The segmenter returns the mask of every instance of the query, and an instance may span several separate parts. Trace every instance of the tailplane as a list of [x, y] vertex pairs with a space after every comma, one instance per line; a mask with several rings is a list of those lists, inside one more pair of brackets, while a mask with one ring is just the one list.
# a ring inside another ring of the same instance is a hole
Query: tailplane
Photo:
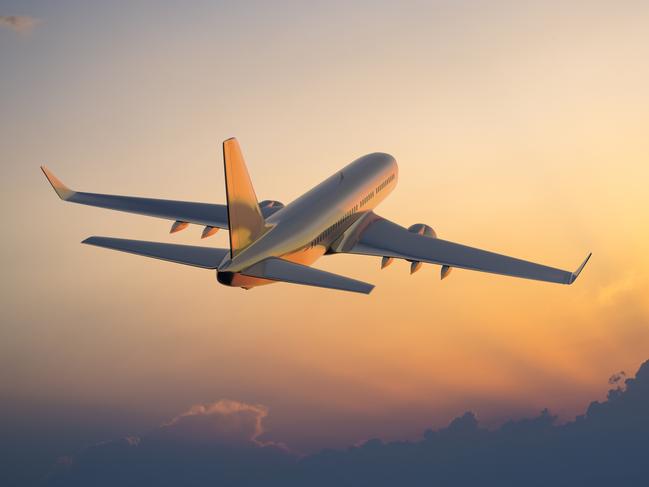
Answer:
[[265, 233], [267, 228], [252, 185], [238, 141], [233, 137], [223, 142], [223, 148], [226, 188], [230, 241], [230, 249], [231, 258], [235, 256], [250, 245]]
[[271, 280], [346, 291], [369, 294], [374, 287], [373, 285], [360, 281], [321, 270], [279, 258], [271, 257], [261, 261], [242, 271], [241, 273], [248, 276]]
[[209, 269], [216, 269], [227, 254], [227, 249], [194, 246], [153, 242], [97, 236], [86, 238], [82, 243], [95, 246], [168, 261], [186, 265]]

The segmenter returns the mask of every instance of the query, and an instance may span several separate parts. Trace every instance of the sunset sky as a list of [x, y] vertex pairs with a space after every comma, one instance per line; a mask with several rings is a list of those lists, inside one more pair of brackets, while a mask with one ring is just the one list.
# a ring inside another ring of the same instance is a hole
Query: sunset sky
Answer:
[[[470, 409], [488, 426], [548, 408], [567, 421], [608, 390], [607, 377], [620, 370], [633, 371], [649, 356], [649, 62], [649, 3], [639, 1], [605, 2], [317, 2], [49, 2], [1, 1], [0, 16], [21, 15], [32, 19], [28, 25], [0, 22], [0, 203], [3, 229], [0, 292], [0, 403], [13, 435], [39, 421], [47, 428], [79, 428], [91, 442], [162, 423], [194, 405], [228, 399], [267, 407], [264, 436], [304, 452], [348, 445], [374, 436], [409, 439]], [[362, 154], [379, 151], [393, 154], [399, 165], [399, 184], [376, 212], [405, 226], [427, 222], [440, 237], [572, 270], [592, 251], [592, 260], [572, 287], [456, 270], [442, 283], [437, 266], [427, 266], [411, 277], [405, 261], [381, 271], [377, 257], [326, 256], [315, 266], [377, 285], [369, 296], [281, 284], [245, 291], [218, 285], [214, 273], [79, 245], [91, 234], [227, 248], [227, 231], [201, 242], [198, 226], [170, 236], [168, 222], [60, 202], [38, 169], [44, 163], [72, 188], [88, 191], [221, 203], [225, 201], [221, 142], [232, 135], [239, 138], [258, 197], [287, 203]]]

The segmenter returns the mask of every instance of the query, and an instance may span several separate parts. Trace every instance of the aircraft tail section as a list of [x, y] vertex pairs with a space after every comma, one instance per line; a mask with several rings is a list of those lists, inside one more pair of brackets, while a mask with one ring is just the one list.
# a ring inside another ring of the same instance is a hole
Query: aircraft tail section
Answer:
[[223, 149], [228, 213], [231, 255], [233, 257], [246, 248], [264, 234], [267, 228], [252, 185], [238, 141], [234, 138], [229, 138], [223, 144]]

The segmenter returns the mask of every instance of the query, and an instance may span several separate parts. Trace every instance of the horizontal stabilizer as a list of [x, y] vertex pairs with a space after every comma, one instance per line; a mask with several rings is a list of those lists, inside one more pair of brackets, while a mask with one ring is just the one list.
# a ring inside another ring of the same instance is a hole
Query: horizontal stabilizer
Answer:
[[281, 259], [270, 257], [240, 272], [245, 275], [272, 280], [319, 287], [369, 294], [374, 287], [373, 285], [360, 281]]
[[172, 244], [105, 237], [92, 236], [86, 239], [82, 243], [163, 260], [198, 267], [209, 269], [216, 269], [225, 256], [229, 254], [229, 250], [215, 248], [195, 246]]

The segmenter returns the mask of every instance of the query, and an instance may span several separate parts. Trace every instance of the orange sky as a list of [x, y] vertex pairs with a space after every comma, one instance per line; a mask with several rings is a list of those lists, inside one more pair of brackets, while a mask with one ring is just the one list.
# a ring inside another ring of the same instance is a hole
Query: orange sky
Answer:
[[[167, 416], [196, 403], [228, 398], [268, 405], [270, 431], [308, 443], [347, 442], [369, 434], [404, 438], [470, 408], [487, 421], [548, 407], [568, 418], [607, 390], [606, 377], [621, 369], [633, 371], [649, 354], [648, 258], [649, 96], [647, 9], [641, 2], [556, 4], [445, 2], [398, 7], [357, 5], [341, 16], [336, 6], [292, 7], [200, 5], [187, 11], [170, 4], [151, 17], [144, 4], [125, 16], [107, 6], [85, 10], [66, 2], [33, 10], [41, 22], [28, 34], [0, 30], [0, 54], [3, 60], [0, 125], [3, 177], [0, 182], [3, 223], [0, 346], [0, 394], [20, 400], [91, 402]], [[443, 238], [571, 269], [593, 250], [593, 259], [574, 286], [568, 287], [458, 271], [441, 283], [432, 265], [411, 277], [402, 261], [380, 272], [378, 258], [344, 256], [324, 257], [317, 267], [375, 283], [377, 289], [368, 297], [281, 284], [245, 291], [218, 286], [213, 273], [78, 245], [89, 234], [227, 247], [225, 231], [203, 243], [196, 227], [170, 237], [166, 222], [60, 203], [37, 169], [44, 162], [70, 186], [83, 190], [213, 202], [225, 201], [220, 142], [233, 134], [240, 140], [258, 196], [288, 202], [364, 152], [384, 151], [396, 156], [400, 169], [399, 185], [377, 212], [404, 225], [426, 222]]]

